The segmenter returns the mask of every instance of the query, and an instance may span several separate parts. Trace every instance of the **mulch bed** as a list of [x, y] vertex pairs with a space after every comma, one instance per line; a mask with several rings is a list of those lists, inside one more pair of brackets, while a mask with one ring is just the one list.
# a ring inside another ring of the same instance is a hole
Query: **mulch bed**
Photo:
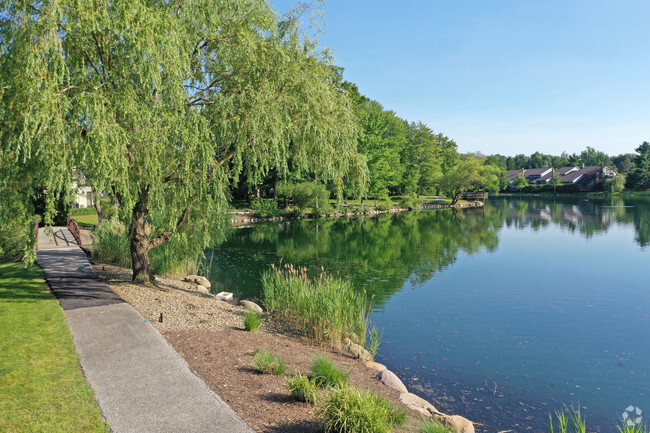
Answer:
[[232, 328], [221, 331], [201, 330], [167, 331], [162, 334], [174, 348], [188, 363], [193, 371], [207, 383], [209, 387], [234, 409], [243, 420], [258, 433], [314, 433], [323, 431], [316, 422], [316, 413], [313, 405], [294, 401], [285, 385], [285, 377], [259, 373], [256, 369], [253, 353], [255, 349], [266, 350], [287, 360], [287, 376], [300, 372], [307, 375], [313, 357], [318, 354], [327, 356], [350, 374], [350, 382], [359, 388], [373, 391], [382, 395], [398, 406], [403, 407], [399, 401], [399, 392], [387, 387], [375, 379], [376, 372], [351, 357], [317, 346], [304, 339], [273, 334], [247, 332], [242, 329]]

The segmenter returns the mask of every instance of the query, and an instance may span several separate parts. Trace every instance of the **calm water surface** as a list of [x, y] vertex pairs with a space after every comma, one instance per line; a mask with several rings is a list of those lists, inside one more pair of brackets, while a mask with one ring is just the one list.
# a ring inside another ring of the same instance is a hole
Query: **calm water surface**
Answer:
[[356, 288], [373, 296], [372, 324], [384, 329], [384, 340], [377, 359], [401, 376], [410, 390], [434, 402], [444, 412], [457, 413], [485, 424], [476, 431], [495, 432], [505, 430], [547, 432], [549, 413], [568, 405], [581, 406], [591, 431], [612, 432], [624, 409], [631, 405], [642, 409], [650, 422], [650, 199], [614, 198], [601, 199], [567, 198], [552, 200], [496, 198], [481, 209], [424, 211], [376, 217], [271, 223], [233, 231], [226, 242], [208, 254], [213, 285], [243, 297], [260, 298], [259, 274], [271, 264], [288, 263], [331, 272], [350, 279]]

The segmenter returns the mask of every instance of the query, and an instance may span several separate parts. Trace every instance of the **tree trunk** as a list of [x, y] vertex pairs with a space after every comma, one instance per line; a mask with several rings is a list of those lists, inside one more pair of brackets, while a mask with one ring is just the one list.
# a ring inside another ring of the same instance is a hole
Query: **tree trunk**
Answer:
[[131, 254], [133, 275], [132, 280], [135, 282], [149, 284], [155, 284], [155, 280], [152, 267], [148, 256], [151, 246], [145, 229], [146, 219], [149, 211], [148, 204], [149, 187], [144, 187], [141, 192], [139, 200], [135, 205], [133, 209], [133, 217], [130, 228], [130, 250]]
[[100, 196], [97, 192], [95, 188], [93, 186], [92, 190], [93, 198], [93, 204], [97, 212], [98, 220], [98, 224], [102, 222], [103, 220], [103, 214], [100, 201]]

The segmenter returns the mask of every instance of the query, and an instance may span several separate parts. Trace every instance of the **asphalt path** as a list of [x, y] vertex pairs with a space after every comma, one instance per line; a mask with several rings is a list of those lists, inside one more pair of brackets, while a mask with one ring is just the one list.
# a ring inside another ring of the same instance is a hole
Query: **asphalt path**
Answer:
[[191, 372], [187, 364], [169, 345], [154, 327], [96, 276], [84, 252], [79, 247], [38, 250], [37, 262], [42, 268], [53, 293], [59, 299], [72, 335], [83, 371], [93, 389], [103, 415], [113, 433], [197, 432], [254, 433], [220, 397], [211, 391], [203, 381]]

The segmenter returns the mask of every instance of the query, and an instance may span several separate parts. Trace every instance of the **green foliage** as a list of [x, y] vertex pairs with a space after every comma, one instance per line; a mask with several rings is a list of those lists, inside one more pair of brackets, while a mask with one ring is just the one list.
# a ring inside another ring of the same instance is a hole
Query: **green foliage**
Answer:
[[91, 3], [45, 0], [35, 8], [27, 2], [4, 7], [0, 29], [4, 50], [0, 59], [0, 180], [0, 195], [30, 199], [37, 187], [48, 191], [46, 210], [47, 220], [54, 216], [54, 203], [71, 182], [74, 169], [81, 171], [91, 187], [119, 205], [119, 218], [128, 230], [135, 251], [134, 278], [151, 280], [149, 251], [177, 236], [193, 220], [208, 223], [224, 212], [229, 188], [244, 176], [249, 187], [256, 186], [272, 171], [285, 175], [290, 166], [294, 171], [315, 173], [322, 183], [332, 183], [339, 193], [348, 172], [363, 172], [365, 161], [357, 152], [357, 130], [347, 96], [340, 91], [338, 76], [328, 52], [316, 50], [317, 44], [299, 28], [300, 18], [291, 14], [280, 18], [265, 0], [192, 0], [182, 4], [139, 0]]
[[383, 199], [377, 203], [376, 208], [377, 210], [382, 211], [387, 211], [393, 208], [393, 204], [391, 200], [386, 198], [387, 199]]
[[448, 172], [440, 181], [440, 186], [447, 196], [452, 198], [452, 204], [456, 203], [459, 198], [461, 193], [465, 191], [474, 191], [499, 189], [501, 170], [496, 167], [488, 165], [483, 165], [479, 159], [471, 157], [461, 161]]
[[406, 420], [406, 415], [404, 411], [393, 408], [388, 401], [371, 392], [360, 391], [350, 387], [343, 387], [334, 390], [327, 398], [323, 404], [317, 408], [319, 422], [327, 433], [390, 433], [393, 428], [404, 424]]
[[92, 207], [88, 207], [90, 208], [83, 208], [71, 209], [68, 211], [68, 215], [70, 216], [85, 215], [97, 214], [96, 208]]
[[63, 433], [76, 431], [91, 432], [109, 432], [108, 426], [104, 423], [92, 389], [84, 377], [64, 315], [58, 302], [43, 282], [43, 272], [36, 266], [25, 267], [21, 262], [0, 263], [0, 336], [0, 387], [2, 394], [0, 401], [0, 432], [42, 432]]
[[273, 199], [254, 198], [251, 202], [251, 207], [256, 210], [256, 214], [258, 217], [265, 218], [278, 215], [277, 202]]
[[331, 206], [329, 202], [330, 194], [327, 189], [326, 185], [312, 182], [303, 182], [295, 184], [283, 183], [278, 186], [278, 194], [293, 201], [294, 205], [303, 213], [307, 208], [317, 209], [322, 213], [330, 210]]
[[131, 267], [131, 260], [129, 246], [129, 240], [123, 225], [119, 223], [103, 222], [91, 233], [93, 240], [93, 257], [96, 261], [116, 264], [123, 267]]
[[248, 311], [244, 316], [244, 327], [246, 331], [255, 332], [259, 329], [262, 323], [262, 317], [256, 312], [252, 311]]
[[644, 141], [636, 150], [637, 154], [634, 161], [635, 167], [628, 176], [628, 182], [632, 189], [641, 190], [645, 190], [650, 189], [650, 143]]
[[262, 274], [262, 284], [266, 308], [276, 319], [295, 327], [310, 337], [336, 347], [340, 346], [344, 337], [354, 338], [365, 341], [368, 308], [365, 296], [354, 291], [349, 282], [322, 273], [316, 278], [309, 278], [306, 269], [296, 269], [291, 266], [287, 266], [282, 270], [274, 268]]
[[383, 330], [381, 331], [374, 326], [369, 333], [369, 343], [367, 347], [368, 351], [372, 357], [374, 359], [383, 340]]
[[261, 351], [256, 351], [254, 355], [256, 367], [260, 372], [265, 374], [284, 375], [286, 371], [286, 361], [282, 357], [274, 355], [267, 351], [259, 352]]
[[314, 381], [310, 380], [310, 378], [299, 373], [286, 380], [286, 384], [292, 396], [295, 400], [314, 404], [317, 400], [317, 392], [318, 388]]
[[639, 423], [631, 423], [629, 424], [622, 420], [621, 423], [617, 428], [619, 433], [647, 433], [650, 431], [647, 426], [647, 425]]
[[314, 382], [318, 387], [327, 388], [342, 387], [348, 383], [348, 374], [339, 368], [329, 359], [323, 356], [315, 356], [312, 362], [310, 371]]
[[421, 204], [420, 200], [417, 195], [418, 194], [412, 193], [401, 196], [400, 207], [412, 210], [416, 210], [421, 208]]
[[604, 190], [610, 193], [615, 194], [621, 192], [625, 189], [626, 178], [623, 174], [619, 174], [614, 177], [607, 179], [604, 184]]
[[566, 406], [561, 410], [555, 412], [556, 420], [557, 424], [554, 424], [552, 415], [549, 414], [549, 433], [555, 433], [555, 426], [557, 428], [558, 433], [567, 433], [570, 431], [576, 433], [586, 433], [586, 423], [581, 414], [581, 410], [579, 406], [576, 408], [572, 406], [570, 408]]
[[449, 427], [442, 423], [432, 419], [430, 419], [425, 421], [421, 424], [419, 429], [419, 433], [454, 433]]

